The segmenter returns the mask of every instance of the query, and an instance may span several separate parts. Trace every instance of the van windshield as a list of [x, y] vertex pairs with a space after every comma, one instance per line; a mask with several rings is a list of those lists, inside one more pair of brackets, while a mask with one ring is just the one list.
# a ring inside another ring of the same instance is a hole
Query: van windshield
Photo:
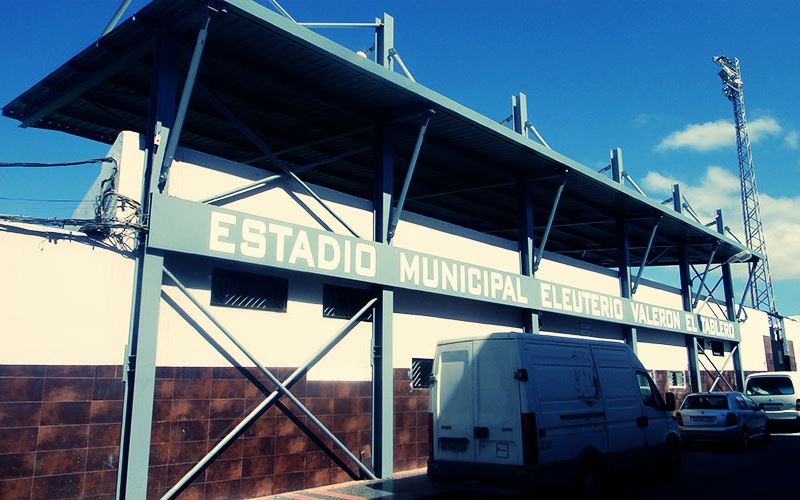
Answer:
[[683, 409], [687, 409], [691, 410], [695, 409], [708, 410], [724, 410], [728, 409], [728, 398], [724, 395], [717, 395], [701, 396], [688, 396], [683, 405]]
[[790, 395], [794, 394], [794, 390], [792, 382], [788, 377], [781, 376], [763, 377], [753, 378], [748, 381], [745, 394], [758, 396], [761, 395]]

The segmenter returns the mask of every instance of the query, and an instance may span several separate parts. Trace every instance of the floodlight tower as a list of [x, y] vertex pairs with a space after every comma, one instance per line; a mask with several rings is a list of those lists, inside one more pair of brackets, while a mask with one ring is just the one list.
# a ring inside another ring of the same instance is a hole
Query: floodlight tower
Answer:
[[775, 369], [789, 369], [788, 346], [785, 339], [782, 318], [777, 311], [767, 255], [751, 149], [747, 126], [744, 101], [743, 82], [741, 77], [739, 59], [725, 56], [714, 56], [713, 61], [722, 68], [719, 73], [723, 83], [722, 89], [723, 93], [733, 105], [737, 145], [744, 227], [746, 244], [765, 258], [751, 264], [750, 293], [751, 303], [754, 308], [767, 312], [772, 343]]

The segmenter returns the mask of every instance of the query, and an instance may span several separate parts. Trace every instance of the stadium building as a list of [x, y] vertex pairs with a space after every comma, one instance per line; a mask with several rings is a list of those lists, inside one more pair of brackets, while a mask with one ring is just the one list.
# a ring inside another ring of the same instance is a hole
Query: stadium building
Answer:
[[[498, 124], [395, 71], [390, 16], [376, 21], [375, 60], [365, 58], [252, 1], [155, 0], [3, 108], [3, 114], [27, 126], [59, 130], [110, 145], [97, 180], [64, 230], [23, 218], [0, 223], [0, 248], [4, 257], [0, 363], [0, 498], [126, 497], [247, 498], [424, 467], [428, 452], [428, 388], [430, 363], [437, 341], [496, 331], [515, 331], [522, 335], [579, 335], [632, 344], [662, 391], [677, 392], [740, 386], [746, 373], [774, 368], [776, 359], [794, 362], [800, 329], [789, 321], [783, 344], [770, 339], [766, 314], [741, 306], [742, 290], [733, 290], [732, 268], [761, 257], [725, 235], [721, 211], [711, 227], [685, 215], [679, 186], [668, 204], [647, 198], [626, 183], [620, 149], [613, 149], [608, 169], [599, 173], [527, 137], [523, 94], [515, 98], [513, 127]], [[677, 287], [642, 278], [651, 267], [675, 274]]]

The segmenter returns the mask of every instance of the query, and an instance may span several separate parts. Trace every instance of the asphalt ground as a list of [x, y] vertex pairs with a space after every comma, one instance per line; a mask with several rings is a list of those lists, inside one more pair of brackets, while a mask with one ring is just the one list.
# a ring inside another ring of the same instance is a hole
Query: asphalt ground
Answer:
[[[610, 480], [600, 495], [604, 498], [612, 498], [616, 500], [653, 500], [769, 498], [800, 498], [798, 487], [800, 476], [800, 433], [775, 433], [768, 442], [753, 443], [748, 451], [740, 451], [730, 446], [696, 446], [684, 452], [683, 474], [677, 479], [671, 479], [657, 470]], [[275, 500], [446, 499], [504, 499], [521, 498], [554, 499], [575, 498], [574, 492], [566, 487], [559, 489], [524, 491], [499, 484], [490, 484], [474, 481], [451, 481], [443, 483], [428, 481], [424, 468], [399, 474], [391, 479], [342, 483], [319, 488], [280, 494], [261, 498]]]

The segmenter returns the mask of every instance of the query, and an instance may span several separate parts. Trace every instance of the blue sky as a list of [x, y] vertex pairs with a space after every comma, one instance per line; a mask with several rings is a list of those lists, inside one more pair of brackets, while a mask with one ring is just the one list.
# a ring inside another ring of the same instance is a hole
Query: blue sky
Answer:
[[[723, 96], [713, 56], [722, 54], [740, 58], [745, 86], [746, 103], [768, 250], [780, 313], [800, 315], [800, 120], [797, 103], [800, 43], [796, 34], [800, 3], [787, 0], [763, 2], [632, 1], [350, 0], [329, 1], [282, 0], [281, 4], [299, 21], [370, 21], [386, 12], [396, 18], [395, 46], [418, 82], [499, 121], [509, 115], [511, 95], [523, 90], [528, 95], [529, 117], [554, 149], [595, 169], [607, 164], [610, 148], [623, 148], [625, 168], [650, 197], [663, 200], [673, 182], [681, 183], [695, 209], [708, 221], [716, 208], [723, 208], [727, 221], [742, 236], [737, 163], [730, 104]], [[55, 1], [5, 0], [3, 28], [0, 33], [0, 105], [7, 103], [96, 39], [120, 2], [116, 0], [63, 0]], [[70, 212], [74, 202], [25, 202], [19, 199], [79, 200], [96, 173], [93, 167], [40, 170], [0, 169], [0, 212], [62, 217]], [[16, 122], [0, 118], [0, 161], [70, 161], [105, 155], [107, 146], [60, 133], [18, 128]], [[317, 30], [353, 49], [367, 49], [373, 41], [370, 31]], [[147, 2], [134, 0], [127, 16]]]

